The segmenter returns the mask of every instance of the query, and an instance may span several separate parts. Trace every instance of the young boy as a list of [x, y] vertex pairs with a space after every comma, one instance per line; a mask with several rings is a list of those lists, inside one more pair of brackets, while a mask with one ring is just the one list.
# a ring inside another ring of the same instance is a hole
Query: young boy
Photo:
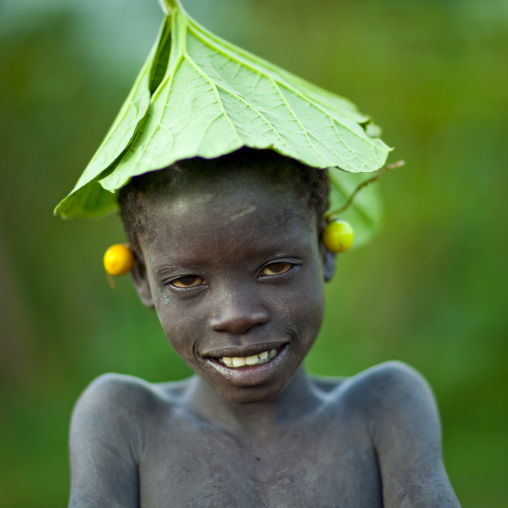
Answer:
[[459, 507], [445, 472], [441, 456], [439, 419], [433, 397], [425, 381], [410, 368], [395, 361], [377, 366], [348, 379], [320, 379], [307, 375], [302, 364], [319, 331], [324, 307], [324, 282], [333, 275], [334, 257], [323, 245], [321, 235], [326, 222], [323, 217], [328, 206], [326, 173], [270, 151], [244, 149], [213, 160], [194, 158], [132, 179], [119, 193], [123, 222], [136, 260], [131, 276], [143, 303], [154, 308], [173, 347], [197, 375], [177, 383], [151, 384], [133, 377], [114, 374], [104, 375], [91, 384], [77, 403], [72, 419], [70, 445], [72, 477], [71, 507], [307, 507]]
[[70, 442], [72, 487], [69, 507], [145, 508], [260, 507], [433, 507], [446, 508], [459, 506], [444, 470], [441, 455], [439, 419], [432, 395], [423, 378], [409, 368], [396, 362], [382, 364], [348, 379], [320, 379], [306, 375], [302, 363], [319, 332], [324, 308], [324, 282], [333, 276], [335, 245], [329, 243], [327, 167], [334, 186], [347, 196], [346, 173], [374, 172], [384, 165], [389, 149], [378, 137], [378, 130], [353, 105], [235, 47], [209, 33], [187, 15], [177, 0], [163, 0], [166, 17], [158, 39], [113, 127], [72, 192], [56, 209], [58, 215], [96, 217], [120, 207], [133, 259], [131, 277], [143, 303], [154, 308], [173, 347], [196, 374], [189, 380], [154, 385], [133, 377], [111, 374], [96, 379], [79, 399], [72, 418]]

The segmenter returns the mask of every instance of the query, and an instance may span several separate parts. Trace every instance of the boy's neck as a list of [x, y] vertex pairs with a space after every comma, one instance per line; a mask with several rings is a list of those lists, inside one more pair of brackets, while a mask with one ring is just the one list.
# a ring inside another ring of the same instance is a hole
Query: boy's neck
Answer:
[[321, 401], [302, 365], [300, 367], [287, 387], [278, 397], [270, 401], [247, 404], [240, 404], [227, 400], [214, 390], [198, 376], [192, 378], [187, 394], [186, 401], [187, 410], [205, 420], [236, 433], [245, 433], [253, 437], [264, 438], [263, 434], [268, 433], [280, 427], [286, 427], [298, 421], [317, 407]]

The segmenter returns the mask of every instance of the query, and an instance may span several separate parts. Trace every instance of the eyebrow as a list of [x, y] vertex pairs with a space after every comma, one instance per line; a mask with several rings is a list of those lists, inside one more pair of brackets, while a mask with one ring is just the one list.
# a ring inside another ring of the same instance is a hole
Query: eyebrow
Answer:
[[[293, 257], [300, 257], [305, 254], [302, 250], [306, 251], [309, 245], [305, 237], [290, 235], [290, 243], [286, 241], [281, 241], [281, 237], [266, 240], [262, 246], [258, 245], [247, 249], [248, 253], [240, 258], [249, 261], [254, 261], [264, 257], [264, 262], [274, 258]], [[191, 259], [188, 254], [182, 255], [182, 259], [177, 258], [169, 260], [165, 264], [163, 259], [159, 265], [156, 261], [153, 266], [154, 273], [160, 277], [184, 270], [188, 270], [200, 272], [212, 263], [221, 262], [216, 259], [210, 260], [209, 253], [203, 252], [198, 252]]]
[[164, 264], [159, 266], [157, 264], [154, 268], [154, 272], [159, 276], [162, 276], [170, 274], [172, 272], [177, 271], [181, 269], [181, 266], [179, 269], [177, 266]]
[[[258, 250], [249, 250], [249, 254], [242, 258], [239, 262], [245, 261], [254, 262], [259, 260], [263, 262], [279, 258], [298, 258], [305, 257], [305, 253], [301, 249], [307, 250], [304, 242], [297, 242], [289, 247], [283, 248], [279, 245], [270, 245]], [[185, 258], [181, 263], [177, 260], [171, 264], [154, 264], [154, 272], [160, 277], [178, 272], [189, 270], [199, 272], [213, 264], [221, 264], [220, 260], [212, 260], [199, 256], [193, 259]]]

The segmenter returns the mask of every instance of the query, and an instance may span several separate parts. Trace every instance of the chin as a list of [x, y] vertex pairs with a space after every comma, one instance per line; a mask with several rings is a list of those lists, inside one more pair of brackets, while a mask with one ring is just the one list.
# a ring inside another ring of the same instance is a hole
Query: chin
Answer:
[[267, 386], [245, 387], [239, 388], [229, 387], [226, 389], [219, 389], [217, 390], [220, 395], [231, 402], [238, 404], [252, 404], [268, 402], [278, 397], [285, 389], [286, 385], [282, 386]]
[[243, 366], [239, 368], [230, 368], [213, 358], [203, 361], [201, 371], [202, 377], [212, 389], [228, 401], [240, 404], [248, 404], [268, 402], [279, 396], [291, 382], [301, 362], [299, 355], [295, 355], [292, 346], [285, 343], [272, 358], [262, 363], [251, 366]]

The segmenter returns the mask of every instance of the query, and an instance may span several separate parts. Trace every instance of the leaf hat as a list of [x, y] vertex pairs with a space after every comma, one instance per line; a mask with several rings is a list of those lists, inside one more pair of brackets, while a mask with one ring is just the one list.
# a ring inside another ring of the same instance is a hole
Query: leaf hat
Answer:
[[[210, 33], [187, 14], [178, 0], [162, 0], [166, 15], [157, 40], [109, 132], [70, 194], [57, 205], [55, 214], [64, 217], [97, 217], [108, 214], [117, 208], [116, 192], [134, 176], [168, 167], [177, 161], [194, 157], [213, 158], [228, 154], [245, 146], [257, 149], [270, 149], [318, 169], [328, 168], [332, 185], [332, 207], [340, 206], [363, 177], [358, 174], [376, 171], [383, 166], [390, 150], [379, 137], [379, 129], [349, 101], [313, 85], [264, 60], [253, 55]], [[343, 215], [352, 223], [359, 243], [367, 239], [379, 223], [379, 205], [374, 188], [368, 188]]]

